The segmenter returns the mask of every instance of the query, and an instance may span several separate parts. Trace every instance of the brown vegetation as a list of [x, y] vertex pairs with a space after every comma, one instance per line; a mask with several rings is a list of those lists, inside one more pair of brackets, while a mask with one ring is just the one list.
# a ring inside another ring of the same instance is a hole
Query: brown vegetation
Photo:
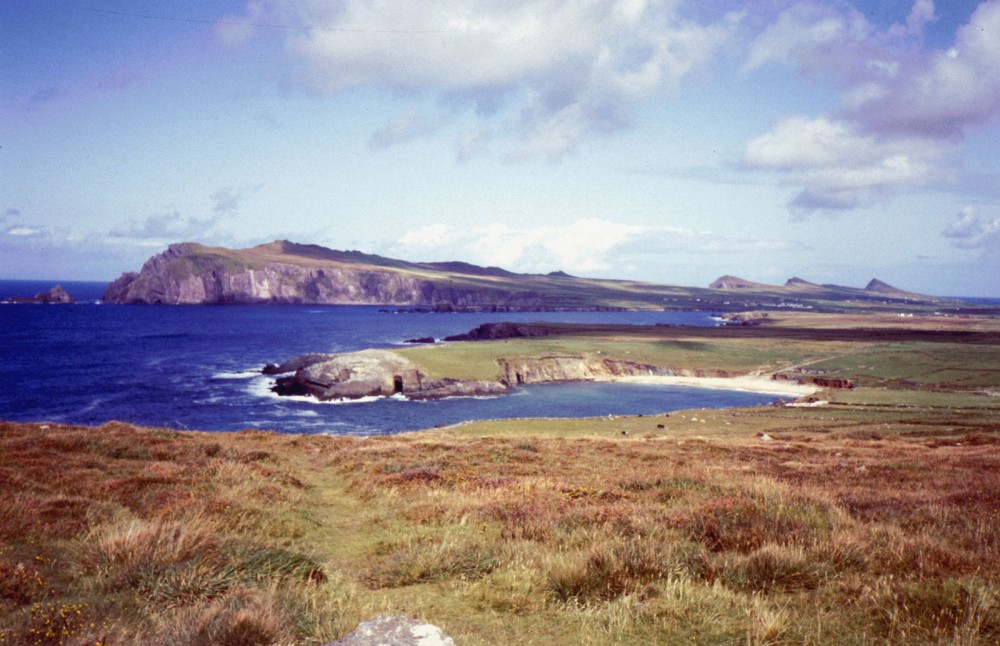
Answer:
[[460, 643], [996, 643], [1000, 638], [1000, 428], [992, 409], [957, 412], [846, 406], [832, 409], [751, 409], [574, 422], [566, 434], [544, 421], [485, 423], [436, 432], [377, 438], [296, 437], [253, 432], [230, 434], [178, 433], [111, 424], [96, 429], [0, 424], [0, 627], [0, 643], [318, 644], [346, 633], [357, 621], [385, 611], [421, 616], [441, 626]]

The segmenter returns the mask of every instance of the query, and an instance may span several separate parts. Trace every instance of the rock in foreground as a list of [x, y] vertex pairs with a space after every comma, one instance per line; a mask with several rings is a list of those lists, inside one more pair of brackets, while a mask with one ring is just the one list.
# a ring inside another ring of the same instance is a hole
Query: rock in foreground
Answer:
[[325, 646], [455, 646], [455, 642], [436, 626], [416, 620], [398, 616], [380, 616], [360, 624], [356, 630], [339, 640], [330, 643]]

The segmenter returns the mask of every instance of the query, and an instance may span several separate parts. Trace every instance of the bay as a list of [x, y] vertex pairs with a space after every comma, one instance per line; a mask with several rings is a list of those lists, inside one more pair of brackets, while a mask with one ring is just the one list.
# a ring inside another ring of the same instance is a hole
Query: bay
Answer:
[[[254, 428], [293, 433], [384, 434], [451, 424], [467, 420], [524, 417], [577, 417], [659, 413], [686, 408], [743, 406], [773, 402], [774, 395], [731, 391], [632, 384], [586, 383], [536, 385], [516, 389], [509, 395], [491, 398], [460, 398], [418, 402], [392, 398], [346, 403], [327, 403], [275, 396], [269, 389], [274, 380], [259, 373], [261, 366], [307, 352], [345, 352], [371, 347], [400, 347], [407, 338], [430, 336], [440, 339], [497, 320], [595, 323], [713, 325], [708, 312], [553, 312], [417, 314], [384, 313], [384, 308], [364, 306], [134, 306], [99, 304], [103, 283], [63, 283], [64, 288], [79, 301], [74, 305], [0, 304], [0, 420], [95, 424], [113, 420], [166, 428], [229, 431]], [[30, 296], [54, 286], [54, 281], [0, 281], [0, 298], [17, 295]]]

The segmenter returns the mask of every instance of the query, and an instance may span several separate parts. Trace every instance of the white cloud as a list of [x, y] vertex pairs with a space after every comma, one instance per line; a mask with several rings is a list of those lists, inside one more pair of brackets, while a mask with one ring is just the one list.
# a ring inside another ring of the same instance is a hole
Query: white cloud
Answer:
[[981, 2], [965, 25], [957, 31], [952, 49], [926, 51], [921, 47], [923, 29], [937, 18], [931, 0], [916, 0], [906, 21], [879, 32], [862, 14], [845, 3], [823, 3], [805, 0], [782, 12], [752, 43], [743, 70], [751, 71], [768, 63], [788, 63], [811, 75], [831, 77], [843, 91], [839, 118], [852, 120], [871, 132], [935, 138], [960, 136], [971, 126], [983, 124], [1000, 113], [1000, 46], [1000, 0]]
[[636, 225], [595, 218], [583, 218], [563, 225], [541, 225], [522, 229], [500, 224], [462, 228], [438, 223], [426, 225], [404, 235], [386, 250], [388, 254], [410, 259], [431, 260], [454, 259], [526, 273], [543, 273], [560, 270], [586, 275], [628, 275], [640, 271], [648, 275], [650, 268], [677, 265], [695, 258], [702, 259], [707, 255], [717, 255], [729, 261], [734, 254], [772, 254], [800, 248], [797, 244], [784, 241], [743, 239], [663, 225], [655, 226]]
[[675, 89], [682, 79], [707, 61], [733, 31], [736, 17], [727, 17], [715, 24], [703, 25], [681, 17], [678, 0], [509, 0], [443, 0], [433, 3], [410, 0], [346, 0], [332, 5], [275, 0], [269, 3], [255, 2], [248, 6], [246, 22], [266, 20], [308, 25], [310, 29], [288, 30], [286, 49], [294, 68], [293, 79], [315, 92], [329, 94], [370, 87], [409, 92], [428, 92], [455, 105], [477, 105], [479, 118], [490, 121], [516, 114], [518, 118], [504, 125], [512, 140], [510, 157], [556, 157], [572, 149], [588, 134], [616, 129], [627, 123], [632, 106], [656, 93]]
[[618, 246], [650, 230], [645, 227], [611, 222], [594, 218], [578, 220], [566, 226], [546, 225], [530, 228], [517, 228], [502, 224], [460, 228], [450, 225], [430, 224], [402, 236], [397, 244], [402, 257], [424, 256], [446, 254], [477, 264], [494, 265], [526, 272], [544, 272], [560, 269], [571, 271], [588, 272], [608, 268], [608, 253]]
[[981, 218], [979, 208], [975, 206], [966, 206], [942, 232], [943, 237], [951, 239], [953, 245], [960, 248], [983, 248], [990, 250], [1000, 251], [1000, 216], [989, 219]]
[[752, 43], [743, 70], [750, 72], [769, 63], [792, 64], [811, 76], [831, 78], [841, 89], [841, 102], [830, 115], [814, 118], [794, 117], [778, 122], [770, 131], [748, 142], [742, 159], [747, 167], [776, 170], [784, 174], [784, 183], [801, 190], [789, 203], [793, 215], [800, 216], [818, 210], [863, 208], [906, 187], [916, 187], [953, 179], [958, 143], [970, 127], [987, 122], [1000, 114], [1000, 43], [1000, 0], [982, 1], [965, 26], [957, 30], [954, 47], [948, 51], [925, 51], [922, 46], [923, 29], [937, 18], [932, 0], [915, 0], [906, 21], [880, 31], [850, 5], [804, 0], [783, 11]]
[[938, 51], [907, 61], [904, 72], [884, 82], [881, 92], [853, 108], [852, 115], [871, 128], [884, 132], [894, 132], [931, 137], [955, 137], [964, 134], [970, 127], [985, 123], [1000, 114], [1000, 58], [1000, 0], [979, 4], [968, 24], [958, 30], [954, 47], [947, 51]]
[[935, 8], [932, 0], [916, 0], [907, 19], [905, 24], [891, 26], [888, 32], [890, 36], [900, 37], [907, 36], [916, 36], [920, 35], [927, 24], [934, 22], [938, 18], [935, 14]]
[[824, 55], [835, 48], [843, 51], [843, 47], [852, 47], [865, 41], [872, 31], [861, 14], [847, 6], [807, 1], [798, 3], [779, 15], [776, 21], [757, 36], [751, 45], [743, 69], [748, 72], [771, 62], [798, 64], [808, 71], [816, 71], [837, 63], [843, 58]]
[[25, 237], [39, 236], [43, 233], [43, 229], [37, 227], [23, 226], [8, 227], [4, 232], [5, 234], [10, 236]]
[[847, 209], [869, 204], [875, 198], [887, 195], [903, 187], [924, 185], [944, 177], [938, 163], [949, 151], [949, 145], [917, 138], [883, 137], [863, 133], [855, 123], [821, 118], [792, 117], [779, 122], [771, 131], [748, 142], [742, 162], [750, 168], [784, 171], [786, 184], [802, 187], [802, 191], [790, 204], [798, 216], [817, 209]]

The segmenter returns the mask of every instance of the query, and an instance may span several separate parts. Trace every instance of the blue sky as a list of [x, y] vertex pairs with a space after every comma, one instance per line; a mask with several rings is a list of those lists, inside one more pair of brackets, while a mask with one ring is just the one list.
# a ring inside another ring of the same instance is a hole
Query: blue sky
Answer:
[[911, 290], [941, 295], [1000, 296], [1000, 2], [867, 1], [442, 0], [432, 3], [401, 0], [268, 0], [179, 3], [162, 0], [0, 0], [0, 278], [107, 280], [138, 266], [169, 243], [186, 240], [241, 248], [280, 238], [415, 260], [460, 260], [528, 272], [562, 270], [581, 275], [703, 286], [724, 273], [773, 284], [796, 275], [815, 282], [863, 286], [872, 276]]

